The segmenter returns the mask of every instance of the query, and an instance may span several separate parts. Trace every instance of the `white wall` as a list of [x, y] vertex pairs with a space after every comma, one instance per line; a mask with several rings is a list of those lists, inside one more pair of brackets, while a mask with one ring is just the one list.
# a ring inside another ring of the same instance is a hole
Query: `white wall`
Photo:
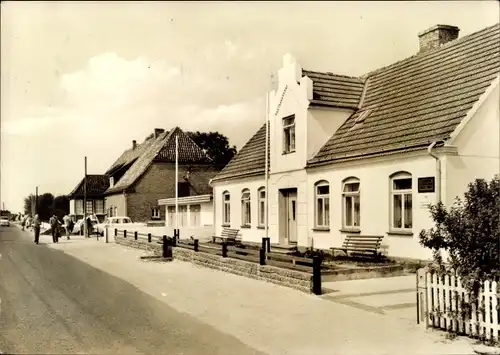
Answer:
[[[265, 229], [258, 226], [258, 189], [265, 186], [264, 176], [261, 177], [235, 180], [231, 180], [226, 183], [222, 182], [214, 183], [213, 195], [215, 207], [214, 226], [215, 235], [220, 236], [223, 228], [223, 201], [222, 194], [226, 191], [230, 192], [230, 201], [231, 205], [230, 210], [231, 215], [230, 222], [230, 228], [240, 229], [241, 240], [255, 242], [260, 242], [265, 235]], [[251, 228], [242, 227], [241, 193], [243, 189], [249, 189], [251, 197]]]
[[[407, 158], [399, 158], [393, 157], [368, 163], [356, 162], [357, 165], [331, 166], [325, 170], [308, 170], [308, 222], [310, 233], [314, 239], [314, 247], [321, 248], [340, 247], [346, 234], [342, 231], [342, 181], [349, 177], [357, 177], [360, 181], [360, 226], [361, 234], [368, 235], [384, 235], [383, 244], [387, 246], [388, 255], [395, 256], [427, 259], [431, 256], [430, 252], [419, 245], [419, 234], [421, 230], [432, 227], [432, 223], [426, 203], [436, 203], [435, 193], [429, 194], [418, 193], [417, 178], [435, 176], [435, 160], [427, 155], [422, 155], [419, 157]], [[390, 175], [399, 171], [405, 171], [412, 174], [413, 202], [413, 235], [388, 235], [390, 228]], [[329, 231], [314, 231], [315, 206], [314, 185], [318, 180], [327, 180], [330, 184], [330, 226]]]
[[308, 160], [314, 157], [320, 149], [328, 140], [352, 114], [355, 111], [344, 109], [334, 109], [330, 108], [326, 109], [322, 108], [309, 108], [309, 113], [307, 119], [307, 160]]
[[459, 156], [450, 156], [445, 159], [446, 173], [445, 177], [447, 186], [446, 193], [446, 201], [447, 205], [451, 204], [456, 196], [458, 196], [463, 199], [463, 195], [467, 188], [468, 183], [480, 178], [490, 181], [494, 175], [500, 173], [500, 160], [499, 156], [500, 146], [499, 131], [500, 133], [499, 120], [500, 114], [499, 110], [500, 104], [499, 88], [497, 85], [494, 90], [489, 93], [486, 99], [477, 110], [475, 114], [468, 122], [452, 144], [456, 146], [458, 151]]

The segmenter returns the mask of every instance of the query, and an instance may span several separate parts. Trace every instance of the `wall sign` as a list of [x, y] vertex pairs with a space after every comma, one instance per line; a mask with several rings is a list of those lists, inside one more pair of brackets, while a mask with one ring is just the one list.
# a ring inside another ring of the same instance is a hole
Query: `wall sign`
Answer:
[[418, 178], [418, 192], [421, 193], [434, 193], [435, 191], [435, 177], [424, 177], [422, 178]]

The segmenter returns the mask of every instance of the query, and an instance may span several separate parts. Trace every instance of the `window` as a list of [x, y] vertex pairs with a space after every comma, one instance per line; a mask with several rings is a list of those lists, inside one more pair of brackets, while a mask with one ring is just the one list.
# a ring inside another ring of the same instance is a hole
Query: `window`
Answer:
[[178, 227], [183, 227], [188, 226], [187, 221], [187, 206], [185, 205], [179, 205], [178, 208], [178, 215], [179, 213], [178, 220]]
[[316, 217], [315, 221], [316, 227], [325, 228], [329, 228], [329, 185], [327, 181], [320, 181], [315, 184], [315, 190], [316, 204], [315, 213]]
[[114, 187], [114, 179], [115, 178], [111, 177], [109, 179], [109, 185], [110, 187]]
[[173, 227], [175, 227], [175, 221], [176, 223], [175, 214], [175, 206], [169, 206], [167, 207], [168, 219], [168, 226]]
[[83, 200], [75, 200], [75, 214], [78, 215], [83, 215]]
[[190, 184], [186, 182], [179, 182], [178, 185], [178, 197], [185, 197], [190, 196]]
[[264, 187], [261, 187], [258, 191], [258, 214], [259, 216], [258, 221], [258, 225], [261, 226], [265, 226], [265, 221], [266, 223], [265, 217], [265, 213], [266, 213], [265, 209], [266, 199], [266, 192]]
[[410, 174], [406, 173], [401, 173], [391, 178], [391, 199], [392, 209], [391, 227], [395, 229], [412, 229], [412, 178]]
[[191, 205], [189, 206], [190, 216], [190, 226], [192, 227], [196, 227], [201, 225], [200, 221], [201, 215], [201, 206], [199, 205]]
[[95, 206], [96, 214], [104, 214], [104, 201], [102, 200], [95, 200]]
[[230, 224], [230, 195], [227, 191], [223, 193], [223, 224], [228, 225]]
[[93, 201], [91, 200], [87, 200], [86, 203], [86, 213], [88, 214], [92, 214], [93, 212]]
[[250, 192], [248, 189], [246, 189], [242, 191], [241, 201], [242, 221], [242, 225], [245, 226], [250, 226], [251, 222], [251, 206], [250, 199], [251, 201]]
[[284, 137], [283, 144], [283, 152], [285, 153], [294, 152], [295, 150], [295, 116], [293, 115], [283, 119], [283, 133]]
[[150, 217], [154, 220], [160, 219], [160, 208], [156, 207], [154, 208], [152, 208], [152, 217]]
[[355, 178], [351, 178], [344, 181], [342, 190], [343, 208], [343, 228], [359, 228], [360, 224], [360, 183], [358, 179]]

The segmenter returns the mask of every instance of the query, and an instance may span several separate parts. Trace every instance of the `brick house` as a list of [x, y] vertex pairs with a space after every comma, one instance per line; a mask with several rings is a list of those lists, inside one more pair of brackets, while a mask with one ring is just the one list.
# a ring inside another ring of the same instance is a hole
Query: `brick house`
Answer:
[[104, 202], [107, 216], [128, 216], [135, 222], [160, 221], [165, 220], [165, 211], [160, 208], [158, 200], [166, 199], [175, 197], [175, 137], [178, 136], [178, 196], [182, 197], [212, 194], [208, 181], [217, 174], [218, 170], [213, 162], [203, 150], [186, 134], [179, 127], [166, 132], [162, 129], [156, 129], [143, 143], [139, 144], [132, 142], [132, 147], [124, 152], [112, 165], [105, 174], [109, 177], [109, 187], [104, 194]]
[[440, 201], [449, 206], [466, 191], [468, 183], [477, 178], [490, 179], [500, 172], [499, 106], [500, 26], [495, 25], [458, 39], [458, 27], [438, 25], [419, 34], [420, 46], [419, 52], [408, 58], [358, 77], [304, 70], [290, 54], [284, 56], [277, 89], [270, 92], [268, 116], [269, 147], [268, 192], [265, 179], [266, 123], [262, 126], [240, 151], [212, 181], [216, 236], [226, 226], [241, 229], [242, 240], [258, 242], [265, 236], [265, 207], [268, 202], [268, 229], [271, 242], [291, 247], [296, 246], [323, 248], [340, 247], [346, 236], [354, 234], [383, 236], [384, 253], [392, 256], [428, 259], [431, 252], [419, 245], [419, 231], [433, 226], [428, 206]]
[[[109, 188], [109, 179], [107, 175], [87, 175], [87, 214], [95, 214], [99, 221], [103, 221], [106, 215], [104, 207], [104, 192]], [[84, 214], [84, 182], [85, 178], [83, 178], [68, 196], [70, 201], [70, 214], [75, 221], [82, 218]]]

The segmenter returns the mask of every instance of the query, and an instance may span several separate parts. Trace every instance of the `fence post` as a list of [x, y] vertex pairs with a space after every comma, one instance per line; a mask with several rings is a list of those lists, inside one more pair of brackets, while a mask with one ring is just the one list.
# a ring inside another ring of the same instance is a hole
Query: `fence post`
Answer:
[[172, 258], [172, 245], [171, 247], [170, 242], [169, 237], [168, 239], [166, 235], [163, 235], [163, 258]]
[[270, 253], [271, 252], [271, 248], [270, 237], [265, 238], [267, 239], [267, 253]]
[[262, 237], [262, 244], [261, 249], [267, 250], [267, 239], [266, 237]]
[[124, 230], [124, 238], [128, 237], [127, 236], [127, 230]]
[[118, 233], [118, 231], [116, 227], [114, 230], [114, 236], [117, 237]]
[[172, 245], [175, 247], [177, 243], [177, 240], [179, 236], [179, 229], [174, 229], [174, 235], [172, 239], [173, 239], [172, 241]]
[[227, 244], [224, 242], [222, 245], [222, 255], [223, 257], [227, 257]]
[[108, 236], [109, 232], [107, 226], [105, 229], [105, 238], [107, 244], [108, 242]]
[[321, 287], [321, 265], [322, 259], [318, 256], [313, 256], [313, 263], [312, 290], [313, 294], [317, 295], [321, 295], [322, 290]]
[[199, 241], [198, 239], [194, 239], [194, 251], [197, 252], [198, 252], [199, 246]]
[[420, 324], [426, 328], [428, 328], [428, 306], [427, 295], [428, 297], [427, 290], [427, 276], [428, 268], [421, 268], [417, 270], [416, 279], [416, 287], [417, 309], [417, 324]]
[[260, 265], [264, 265], [266, 264], [265, 259], [266, 261], [266, 253], [264, 248], [261, 248], [259, 251], [259, 263]]
[[138, 233], [136, 230], [134, 233], [134, 239], [137, 240], [138, 238]]
[[151, 233], [148, 233], [148, 243], [151, 243], [152, 239]]

